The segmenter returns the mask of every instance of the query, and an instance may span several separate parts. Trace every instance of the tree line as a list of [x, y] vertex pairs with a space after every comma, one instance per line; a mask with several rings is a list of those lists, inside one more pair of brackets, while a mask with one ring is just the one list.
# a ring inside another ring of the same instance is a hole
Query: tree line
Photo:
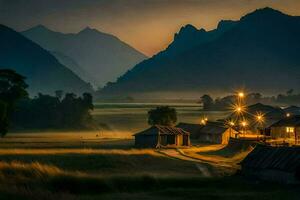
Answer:
[[[283, 105], [281, 104], [290, 105], [299, 105], [300, 99], [300, 94], [296, 94], [293, 89], [291, 89], [286, 92], [286, 94], [279, 94], [276, 96], [263, 96], [262, 94], [258, 93], [250, 93], [245, 96], [244, 99], [245, 104], [249, 105], [259, 103], [268, 104]], [[226, 110], [230, 109], [236, 100], [236, 95], [229, 95], [221, 98], [219, 97], [213, 99], [210, 95], [206, 94], [201, 97], [199, 101], [203, 106], [203, 110]]]
[[54, 96], [39, 93], [36, 97], [32, 98], [29, 97], [26, 89], [28, 87], [23, 76], [18, 74], [12, 70], [5, 69], [0, 71], [0, 135], [3, 136], [7, 133], [9, 128], [14, 129], [76, 129], [91, 128], [93, 125], [93, 120], [90, 112], [93, 108], [93, 98], [91, 94], [85, 92], [82, 96], [78, 96], [73, 93], [67, 93], [63, 96], [63, 91], [56, 91]]
[[81, 97], [77, 97], [74, 93], [68, 93], [63, 97], [40, 94], [33, 98], [24, 98], [20, 100], [16, 106], [16, 110], [12, 115], [11, 122], [12, 120], [12, 127], [16, 129], [53, 129], [79, 129], [88, 128], [93, 125], [93, 121], [90, 112], [93, 108], [92, 97], [89, 93], [84, 93]]

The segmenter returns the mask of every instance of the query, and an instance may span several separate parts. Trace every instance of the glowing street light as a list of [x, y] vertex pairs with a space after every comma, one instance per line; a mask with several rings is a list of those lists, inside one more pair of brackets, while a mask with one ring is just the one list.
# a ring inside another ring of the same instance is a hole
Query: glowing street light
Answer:
[[258, 113], [256, 116], [256, 120], [261, 123], [262, 121], [263, 123], [264, 119], [263, 114]]
[[286, 113], [286, 117], [290, 117], [290, 113]]
[[202, 119], [201, 122], [202, 125], [206, 125], [206, 122], [208, 122], [204, 119]]
[[232, 121], [230, 121], [229, 124], [230, 126], [234, 126], [236, 124]]
[[234, 111], [239, 114], [243, 112], [245, 110], [244, 107], [245, 106], [239, 105], [235, 105], [234, 107]]
[[247, 122], [246, 121], [242, 121], [241, 123], [242, 127], [246, 127], [247, 126]]
[[245, 95], [244, 92], [239, 92], [238, 95], [239, 98], [244, 98]]

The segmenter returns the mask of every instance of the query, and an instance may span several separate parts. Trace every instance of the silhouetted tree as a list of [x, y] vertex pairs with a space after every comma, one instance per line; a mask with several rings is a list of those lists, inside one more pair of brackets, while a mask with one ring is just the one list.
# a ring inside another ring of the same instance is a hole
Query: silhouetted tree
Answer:
[[0, 102], [0, 132], [2, 136], [7, 132], [9, 123], [8, 121], [7, 114], [7, 106], [5, 102], [1, 101]]
[[292, 89], [290, 89], [286, 92], [287, 96], [291, 96], [293, 94], [294, 90]]
[[55, 92], [55, 96], [60, 100], [63, 96], [63, 91], [61, 90], [56, 90]]
[[246, 96], [246, 100], [247, 104], [253, 104], [260, 103], [262, 99], [262, 95], [259, 93], [251, 93]]
[[161, 106], [159, 107], [158, 107], [149, 111], [148, 112], [148, 124], [151, 125], [159, 125], [170, 126], [174, 125], [177, 121], [177, 113], [175, 109], [167, 106]]
[[27, 85], [24, 80], [26, 78], [16, 73], [15, 71], [7, 69], [2, 69], [0, 72], [0, 104], [0, 133], [2, 137], [7, 133], [11, 116], [15, 108], [16, 102], [20, 99], [28, 95], [26, 91]]
[[31, 129], [35, 129], [37, 128], [42, 129], [46, 128], [63, 129], [76, 129], [89, 128], [93, 125], [93, 120], [90, 112], [93, 108], [93, 104], [92, 95], [88, 93], [84, 93], [82, 97], [78, 97], [72, 93], [67, 93], [64, 98], [60, 100], [58, 97], [48, 95], [40, 94], [33, 99], [25, 98], [20, 101], [17, 106], [18, 110], [14, 113], [13, 118], [14, 125], [19, 128]]
[[212, 109], [214, 105], [214, 100], [208, 95], [206, 94], [202, 96], [200, 100], [200, 103], [204, 104], [203, 105], [203, 109], [206, 110]]

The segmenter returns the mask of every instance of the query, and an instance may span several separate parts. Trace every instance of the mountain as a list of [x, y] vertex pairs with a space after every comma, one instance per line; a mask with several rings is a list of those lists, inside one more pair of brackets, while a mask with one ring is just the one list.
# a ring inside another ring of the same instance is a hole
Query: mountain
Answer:
[[231, 91], [235, 88], [245, 87], [250, 90], [260, 92], [275, 93], [297, 87], [300, 82], [300, 17], [292, 16], [287, 15], [279, 11], [269, 8], [264, 8], [255, 11], [244, 16], [238, 21], [221, 21], [216, 29], [211, 31], [206, 31], [203, 29], [198, 30], [191, 25], [184, 26], [175, 36], [174, 40], [167, 49], [133, 67], [133, 69], [129, 71], [122, 76], [114, 83], [110, 83], [101, 91], [101, 95], [131, 95], [144, 93], [174, 91], [177, 92], [185, 92], [190, 91], [200, 94], [205, 92], [216, 93], [221, 91], [226, 92]]
[[21, 34], [6, 26], [0, 24], [0, 68], [7, 68], [12, 69], [24, 76], [28, 78], [26, 81], [29, 86], [29, 90], [31, 94], [35, 94], [39, 92], [53, 94], [57, 90], [62, 90], [66, 92], [72, 92], [79, 93], [92, 91], [90, 85], [82, 80], [70, 70], [64, 66], [51, 54], [38, 45], [26, 38]]
[[[44, 48], [52, 52], [65, 55], [73, 60], [84, 70], [86, 74], [89, 74], [90, 78], [88, 79], [80, 73], [78, 75], [82, 77], [85, 80], [90, 82], [96, 86], [104, 85], [107, 82], [116, 80], [121, 75], [125, 73], [128, 69], [146, 58], [147, 57], [116, 37], [96, 30], [88, 27], [78, 33], [73, 34], [73, 33], [66, 34], [50, 30], [44, 26], [39, 25], [23, 32], [22, 33], [23, 35], [42, 46]], [[74, 69], [66, 63], [65, 63], [67, 67], [75, 71], [79, 71]]]
[[79, 65], [76, 61], [69, 57], [61, 53], [57, 52], [51, 52], [51, 54], [55, 56], [58, 61], [62, 64], [67, 67], [80, 77], [82, 79], [87, 82], [95, 82], [97, 81], [93, 79], [93, 76], [86, 71], [80, 66]]

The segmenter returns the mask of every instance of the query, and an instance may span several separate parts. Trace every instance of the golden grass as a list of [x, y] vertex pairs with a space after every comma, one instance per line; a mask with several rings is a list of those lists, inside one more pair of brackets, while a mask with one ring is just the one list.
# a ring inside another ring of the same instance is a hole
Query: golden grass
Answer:
[[50, 177], [67, 174], [66, 172], [62, 170], [55, 166], [51, 165], [42, 164], [38, 162], [27, 163], [23, 163], [18, 161], [6, 162], [1, 161], [0, 164], [0, 178], [2, 181], [17, 182], [22, 180], [26, 180], [30, 181], [34, 179], [41, 179], [45, 178]]
[[51, 148], [49, 149], [0, 149], [0, 155], [45, 155], [66, 154], [101, 154], [108, 155], [106, 154], [123, 155], [144, 155], [159, 156], [163, 156], [155, 151], [156, 150], [150, 149], [132, 149], [128, 150], [116, 149], [85, 149], [81, 148], [77, 149], [55, 149]]
[[94, 140], [106, 138], [115, 139], [132, 139], [134, 133], [129, 131], [119, 131], [97, 130], [92, 130], [90, 131], [43, 131], [19, 133], [10, 133], [2, 140], [8, 140], [6, 141], [12, 140], [16, 141], [17, 140], [27, 141], [36, 140], [44, 140], [45, 142], [45, 139], [52, 141], [77, 140]]

